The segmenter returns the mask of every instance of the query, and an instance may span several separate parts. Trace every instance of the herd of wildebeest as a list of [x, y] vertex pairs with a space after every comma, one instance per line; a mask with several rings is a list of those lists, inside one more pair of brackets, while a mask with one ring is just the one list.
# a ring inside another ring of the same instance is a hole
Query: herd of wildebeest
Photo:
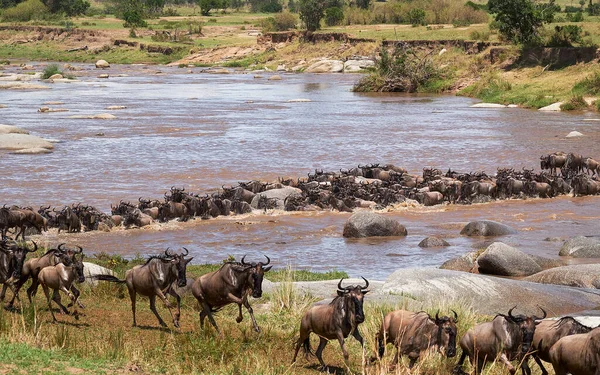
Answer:
[[[98, 229], [101, 224], [111, 227], [117, 224], [143, 226], [155, 220], [206, 218], [272, 208], [276, 205], [262, 192], [287, 186], [298, 188], [301, 193], [285, 199], [284, 210], [331, 209], [346, 211], [369, 204], [384, 207], [410, 198], [429, 206], [443, 202], [462, 203], [527, 196], [548, 198], [561, 194], [587, 195], [600, 193], [600, 166], [595, 160], [571, 153], [555, 153], [541, 157], [541, 173], [530, 170], [499, 169], [494, 177], [482, 173], [443, 173], [437, 169], [425, 168], [422, 176], [409, 175], [404, 169], [390, 165], [368, 165], [337, 173], [318, 171], [304, 179], [280, 180], [276, 183], [248, 182], [235, 187], [224, 187], [213, 195], [199, 196], [174, 187], [164, 195], [164, 201], [139, 199], [137, 205], [121, 201], [108, 216], [92, 207], [79, 204], [68, 206], [60, 210], [43, 207], [37, 212], [30, 208], [3, 206], [0, 210], [0, 281], [3, 285], [0, 300], [4, 300], [7, 288], [14, 292], [9, 307], [19, 300], [19, 290], [31, 278], [27, 293], [30, 303], [41, 284], [52, 318], [56, 321], [51, 302], [55, 302], [63, 313], [69, 314], [68, 307], [74, 306], [74, 315], [78, 319], [77, 306], [83, 308], [75, 282], [84, 282], [83, 248], [68, 248], [61, 244], [46, 251], [44, 256], [26, 259], [27, 254], [38, 250], [35, 241], [31, 250], [24, 240], [26, 228], [42, 230], [52, 227], [73, 232]], [[546, 375], [542, 360], [552, 363], [556, 374], [600, 375], [600, 328], [587, 327], [571, 317], [545, 321], [546, 312], [541, 316], [514, 314], [512, 307], [507, 314], [498, 314], [490, 321], [471, 328], [458, 342], [463, 352], [454, 372], [463, 373], [462, 364], [468, 356], [478, 375], [487, 362], [498, 359], [514, 374], [516, 369], [511, 362], [517, 360], [524, 374], [531, 374], [527, 359], [532, 356]], [[377, 351], [370, 361], [376, 361], [383, 356], [386, 344], [391, 343], [397, 348], [395, 363], [403, 355], [409, 356], [411, 368], [428, 349], [434, 348], [448, 357], [456, 356], [458, 315], [433, 317], [426, 313], [397, 310], [386, 315], [376, 339]], [[239, 261], [227, 261], [219, 269], [196, 278], [190, 288], [200, 307], [200, 325], [203, 329], [205, 317], [222, 336], [213, 314], [232, 302], [238, 305], [237, 323], [243, 321], [242, 304], [249, 312], [255, 331], [259, 331], [248, 297], [261, 298], [263, 275], [271, 269], [270, 262], [247, 262], [244, 257]], [[136, 327], [136, 298], [138, 294], [149, 298], [150, 308], [161, 326], [167, 326], [156, 310], [157, 295], [169, 310], [175, 327], [179, 327], [181, 295], [179, 289], [187, 285], [186, 268], [189, 261], [187, 248], [180, 254], [167, 249], [163, 254], [149, 257], [146, 262], [127, 271], [123, 280], [111, 275], [94, 275], [97, 280], [126, 284], [131, 300], [133, 323]], [[300, 324], [300, 335], [295, 346], [294, 363], [301, 347], [307, 355], [312, 353], [309, 337], [313, 332], [321, 339], [315, 355], [324, 368], [322, 353], [329, 339], [339, 340], [346, 362], [349, 356], [343, 342], [351, 333], [363, 346], [363, 339], [357, 326], [365, 320], [363, 301], [370, 284], [342, 286], [343, 278], [338, 284], [336, 297], [330, 304], [316, 304], [305, 313]], [[66, 293], [72, 302], [67, 307], [62, 304], [59, 291]], [[18, 242], [7, 237], [10, 229], [24, 241]], [[178, 303], [173, 307], [166, 295], [172, 295]]]
[[[449, 203], [467, 204], [502, 199], [533, 197], [548, 198], [571, 193], [575, 196], [600, 194], [600, 163], [591, 158], [572, 153], [557, 152], [540, 157], [541, 172], [535, 173], [533, 169], [520, 169], [499, 168], [494, 176], [482, 172], [460, 173], [450, 170], [446, 172], [433, 168], [424, 168], [422, 175], [409, 174], [406, 169], [389, 164], [385, 165], [371, 164], [337, 172], [316, 171], [305, 178], [283, 179], [270, 183], [258, 181], [239, 182], [237, 186], [224, 186], [215, 193], [199, 195], [174, 187], [164, 194], [164, 200], [139, 198], [136, 204], [122, 200], [116, 205], [111, 207], [111, 215], [104, 213], [92, 206], [76, 203], [59, 209], [41, 206], [37, 211], [31, 207], [7, 206], [0, 207], [0, 228], [4, 238], [9, 229], [15, 228], [17, 239], [20, 235], [23, 240], [27, 229], [38, 232], [52, 228], [74, 232], [104, 229], [122, 225], [126, 228], [146, 226], [156, 221], [163, 222], [175, 219], [185, 221], [195, 218], [207, 219], [213, 217], [250, 213], [254, 209], [264, 210], [278, 208], [288, 211], [333, 210], [348, 212], [361, 207], [382, 208], [411, 199], [427, 206]], [[282, 189], [286, 187], [296, 188], [283, 200], [269, 197], [268, 190]]]
[[[513, 314], [515, 306], [505, 314], [498, 314], [490, 321], [478, 324], [467, 331], [459, 341], [463, 353], [454, 369], [456, 374], [464, 374], [463, 364], [467, 356], [478, 375], [486, 364], [498, 359], [513, 375], [517, 370], [511, 361], [517, 361], [524, 375], [530, 375], [529, 358], [534, 358], [544, 374], [548, 374], [542, 361], [551, 362], [557, 375], [598, 375], [600, 371], [600, 327], [594, 328], [584, 325], [572, 317], [549, 320], [541, 306], [542, 316]], [[68, 295], [74, 308], [73, 316], [80, 319], [76, 307], [85, 308], [79, 300], [80, 293], [73, 283], [84, 281], [83, 248], [69, 249], [62, 244], [47, 251], [43, 256], [27, 259], [25, 255], [38, 249], [34, 241], [32, 250], [23, 242], [4, 240], [0, 243], [0, 280], [3, 284], [2, 300], [8, 286], [13, 292], [12, 306], [21, 288], [28, 279], [32, 280], [27, 292], [31, 304], [39, 285], [43, 288], [52, 317], [56, 321], [51, 301], [55, 302], [63, 313], [69, 314], [69, 310], [61, 303], [60, 290]], [[429, 350], [436, 350], [446, 357], [454, 357], [457, 353], [457, 324], [460, 318], [454, 310], [452, 316], [439, 316], [439, 310], [433, 318], [428, 313], [397, 310], [386, 315], [376, 336], [377, 349], [369, 361], [375, 362], [382, 358], [388, 343], [397, 347], [393, 365], [404, 355], [408, 356], [410, 368]], [[296, 361], [299, 350], [303, 348], [306, 355], [313, 354], [310, 343], [310, 334], [314, 333], [321, 339], [314, 354], [322, 367], [327, 368], [321, 354], [329, 340], [335, 339], [339, 341], [345, 361], [350, 359], [343, 340], [351, 334], [363, 347], [364, 341], [358, 326], [366, 320], [362, 304], [368, 291], [369, 283], [364, 277], [365, 285], [342, 285], [343, 279], [337, 284], [337, 296], [329, 303], [315, 304], [304, 313], [300, 323], [300, 333], [296, 343], [292, 363]], [[248, 300], [249, 296], [260, 299], [264, 274], [271, 269], [269, 257], [266, 262], [229, 261], [223, 264], [219, 269], [196, 278], [190, 289], [200, 308], [200, 326], [203, 330], [206, 316], [219, 335], [223, 335], [212, 315], [231, 302], [237, 304], [239, 313], [235, 322], [242, 322], [242, 305], [248, 310], [255, 331], [261, 332]], [[127, 271], [123, 280], [111, 275], [95, 275], [94, 279], [126, 284], [131, 300], [133, 326], [136, 326], [136, 298], [138, 294], [149, 298], [150, 308], [161, 326], [167, 326], [156, 310], [156, 296], [162, 300], [170, 313], [175, 327], [179, 327], [181, 288], [187, 285], [186, 268], [192, 258], [187, 258], [188, 252], [184, 247], [182, 253], [174, 253], [168, 249], [162, 254], [149, 257], [145, 264], [136, 266]], [[177, 303], [174, 307], [165, 295], [175, 296]]]

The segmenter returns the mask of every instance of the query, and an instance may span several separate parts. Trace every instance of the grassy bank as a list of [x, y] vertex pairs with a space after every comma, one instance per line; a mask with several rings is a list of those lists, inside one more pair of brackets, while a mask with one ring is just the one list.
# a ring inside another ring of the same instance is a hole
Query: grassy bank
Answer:
[[[261, 299], [251, 301], [262, 333], [254, 333], [248, 314], [244, 309], [244, 319], [239, 325], [235, 321], [238, 307], [228, 306], [216, 314], [216, 319], [225, 336], [220, 338], [211, 326], [201, 331], [195, 299], [191, 296], [185, 296], [182, 302], [181, 329], [174, 329], [167, 311], [159, 301], [158, 310], [169, 325], [167, 329], [160, 328], [149, 308], [147, 299], [138, 297], [137, 312], [138, 328], [131, 327], [131, 313], [128, 293], [123, 285], [101, 283], [97, 286], [81, 285], [82, 293], [81, 300], [86, 306], [79, 317], [58, 315], [59, 323], [52, 323], [42, 292], [39, 292], [31, 306], [26, 302], [14, 311], [0, 310], [0, 372], [9, 374], [30, 373], [71, 374], [87, 373], [98, 374], [131, 373], [160, 374], [317, 374], [317, 360], [313, 357], [306, 359], [302, 355], [294, 366], [290, 364], [301, 317], [308, 307], [318, 299], [311, 296], [298, 293], [291, 282], [300, 279], [336, 279], [346, 274], [339, 272], [323, 274], [276, 269], [268, 273], [269, 278], [282, 281], [272, 293], [265, 293]], [[375, 336], [384, 315], [393, 309], [406, 308], [416, 311], [426, 309], [432, 316], [438, 309], [448, 315], [453, 308], [459, 315], [459, 338], [474, 324], [492, 318], [474, 313], [470, 306], [463, 303], [440, 301], [419, 301], [408, 298], [403, 303], [393, 306], [372, 304], [367, 294], [365, 305], [366, 321], [359, 328], [366, 342], [364, 352], [353, 338], [346, 340], [351, 360], [345, 365], [338, 342], [331, 341], [324, 352], [324, 360], [336, 374], [450, 374], [458, 358], [447, 359], [434, 352], [428, 355], [409, 373], [406, 360], [397, 368], [391, 368], [394, 349], [389, 345], [382, 362], [370, 363], [367, 359], [375, 354]], [[113, 268], [120, 273], [143, 259], [137, 258], [126, 262], [118, 257], [99, 255], [95, 261]], [[188, 276], [196, 276], [209, 270], [215, 269], [218, 265], [189, 266]], [[495, 363], [485, 374], [496, 375], [509, 373], [501, 366]], [[312, 345], [314, 351], [319, 340], [313, 334]]]

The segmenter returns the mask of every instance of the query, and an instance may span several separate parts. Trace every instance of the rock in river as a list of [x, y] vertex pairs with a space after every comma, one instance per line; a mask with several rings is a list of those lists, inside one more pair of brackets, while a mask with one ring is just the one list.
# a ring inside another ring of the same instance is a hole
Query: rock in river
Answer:
[[555, 314], [565, 314], [594, 308], [600, 305], [600, 292], [592, 290], [562, 286], [541, 284], [529, 282], [434, 268], [409, 268], [398, 270], [388, 277], [381, 290], [381, 294], [403, 296], [424, 301], [452, 301], [471, 304], [476, 311], [487, 314], [506, 313], [512, 306], [517, 306], [516, 312], [539, 313], [538, 305]]
[[487, 220], [481, 220], [479, 221], [474, 221], [469, 223], [461, 230], [460, 234], [468, 236], [496, 236], [512, 234], [517, 233], [514, 229], [504, 224], [493, 221]]
[[26, 134], [20, 134], [11, 133], [7, 134], [0, 134], [0, 149], [13, 150], [29, 149], [36, 148], [52, 149], [55, 147], [49, 141], [44, 139], [40, 137], [35, 136]]
[[266, 198], [274, 201], [277, 209], [284, 209], [285, 199], [291, 196], [300, 197], [302, 193], [301, 189], [285, 186], [284, 188], [267, 190], [263, 192], [256, 194], [253, 198], [251, 202], [251, 207], [255, 209], [259, 209], [259, 203], [260, 197]]
[[359, 210], [350, 217], [344, 226], [343, 232], [343, 236], [349, 238], [354, 238], [378, 236], [406, 236], [407, 232], [406, 228], [394, 219], [388, 218], [382, 215], [374, 213], [368, 210]]
[[480, 273], [503, 276], [528, 276], [542, 271], [542, 269], [532, 257], [517, 249], [501, 242], [493, 242], [477, 259]]
[[559, 256], [570, 256], [584, 258], [600, 258], [600, 237], [591, 237], [579, 236], [567, 240], [561, 248], [559, 252]]
[[528, 281], [546, 284], [563, 285], [575, 287], [600, 289], [600, 264], [584, 264], [582, 265], [573, 265], [554, 268], [537, 273], [524, 279]]
[[427, 237], [421, 241], [418, 245], [420, 247], [425, 248], [442, 247], [451, 246], [448, 242], [441, 238], [434, 236], [429, 236], [431, 237]]

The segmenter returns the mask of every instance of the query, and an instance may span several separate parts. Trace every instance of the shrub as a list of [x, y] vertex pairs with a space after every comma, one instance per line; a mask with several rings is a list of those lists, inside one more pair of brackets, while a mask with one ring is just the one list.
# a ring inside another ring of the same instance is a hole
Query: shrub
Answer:
[[596, 16], [600, 15], [600, 3], [596, 3], [594, 4], [590, 4], [587, 9], [588, 14], [591, 16]]
[[587, 104], [583, 97], [578, 95], [570, 98], [567, 102], [563, 103], [560, 107], [561, 110], [565, 111], [576, 110], [580, 110], [585, 108], [589, 106]]
[[424, 10], [419, 8], [414, 8], [409, 11], [408, 16], [408, 20], [409, 22], [413, 27], [418, 26], [422, 26], [426, 25], [426, 21], [425, 20], [426, 14]]
[[567, 25], [563, 26], [555, 26], [555, 30], [548, 41], [547, 46], [554, 47], [569, 47], [573, 46], [573, 43], [582, 43], [582, 27], [575, 25]]
[[56, 74], [62, 74], [57, 64], [49, 64], [44, 70], [42, 74], [42, 79], [47, 79], [52, 76]]
[[489, 40], [490, 36], [490, 33], [486, 31], [475, 31], [477, 30], [470, 32], [470, 36], [469, 36], [471, 40], [476, 40], [485, 41]]
[[292, 29], [295, 29], [298, 22], [297, 16], [288, 11], [284, 11], [273, 16], [275, 28], [278, 31], [284, 31]]
[[332, 8], [327, 8], [325, 11], [325, 22], [327, 26], [336, 26], [341, 24], [344, 19], [344, 13], [342, 9], [338, 7], [330, 7]]
[[344, 20], [343, 22], [345, 25], [362, 24], [362, 25], [371, 24], [373, 20], [373, 13], [367, 10], [362, 9], [358, 8], [346, 8], [344, 12]]
[[324, 9], [323, 4], [321, 0], [299, 0], [299, 6], [300, 18], [304, 23], [308, 31], [315, 31], [320, 29], [320, 22], [324, 15]]
[[600, 94], [600, 71], [596, 71], [593, 75], [575, 84], [573, 88], [573, 92], [578, 94], [585, 95], [596, 95]]
[[[580, 11], [579, 11], [575, 13], [567, 13], [566, 18], [567, 21], [572, 22], [583, 22], [584, 20], [583, 13]], [[558, 18], [557, 21], [558, 23]]]
[[565, 13], [574, 13], [581, 12], [582, 8], [580, 7], [571, 6], [567, 5], [564, 10]]
[[433, 81], [443, 77], [443, 71], [434, 64], [430, 53], [417, 53], [409, 49], [398, 47], [391, 54], [384, 48], [380, 48], [380, 58], [377, 63], [375, 71], [367, 76], [364, 77], [355, 85], [353, 90], [359, 92], [413, 92]]
[[25, 22], [36, 19], [41, 19], [45, 16], [49, 14], [48, 8], [39, 0], [27, 0], [23, 2], [18, 4], [14, 7], [9, 8], [4, 10], [2, 14], [2, 20], [6, 22]]

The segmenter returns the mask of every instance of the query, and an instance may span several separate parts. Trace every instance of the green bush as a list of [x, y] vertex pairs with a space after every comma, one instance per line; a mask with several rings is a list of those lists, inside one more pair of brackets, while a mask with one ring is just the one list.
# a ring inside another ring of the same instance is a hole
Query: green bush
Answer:
[[336, 26], [341, 24], [344, 19], [344, 13], [342, 9], [338, 7], [330, 7], [332, 8], [327, 8], [325, 11], [325, 22], [327, 26]]
[[56, 74], [62, 74], [57, 64], [50, 64], [52, 65], [48, 65], [44, 70], [42, 74], [42, 79], [47, 79], [52, 76]]
[[469, 36], [471, 40], [484, 41], [485, 41], [489, 40], [490, 36], [490, 33], [486, 31], [472, 31]]
[[2, 15], [2, 21], [7, 22], [25, 22], [38, 19], [42, 19], [49, 14], [48, 8], [39, 0], [27, 0], [21, 3], [20, 3], [13, 7], [5, 9]]
[[419, 26], [423, 26], [427, 24], [425, 20], [426, 16], [426, 14], [424, 10], [419, 8], [412, 8], [408, 13], [408, 20], [410, 24], [414, 27]]
[[583, 22], [584, 20], [583, 13], [580, 11], [579, 11], [575, 13], [567, 13], [566, 18], [567, 21], [572, 22]]
[[600, 71], [597, 71], [589, 77], [575, 84], [573, 88], [573, 93], [581, 95], [596, 95], [600, 94]]
[[552, 47], [572, 47], [574, 43], [580, 44], [583, 42], [582, 35], [582, 27], [575, 25], [566, 25], [564, 26], [555, 26], [554, 33], [550, 37], [549, 41], [547, 42], [547, 46]]
[[587, 104], [583, 97], [579, 95], [575, 95], [577, 96], [574, 96], [566, 102], [562, 104], [561, 103], [560, 109], [563, 111], [580, 110], [585, 108], [589, 106]]

